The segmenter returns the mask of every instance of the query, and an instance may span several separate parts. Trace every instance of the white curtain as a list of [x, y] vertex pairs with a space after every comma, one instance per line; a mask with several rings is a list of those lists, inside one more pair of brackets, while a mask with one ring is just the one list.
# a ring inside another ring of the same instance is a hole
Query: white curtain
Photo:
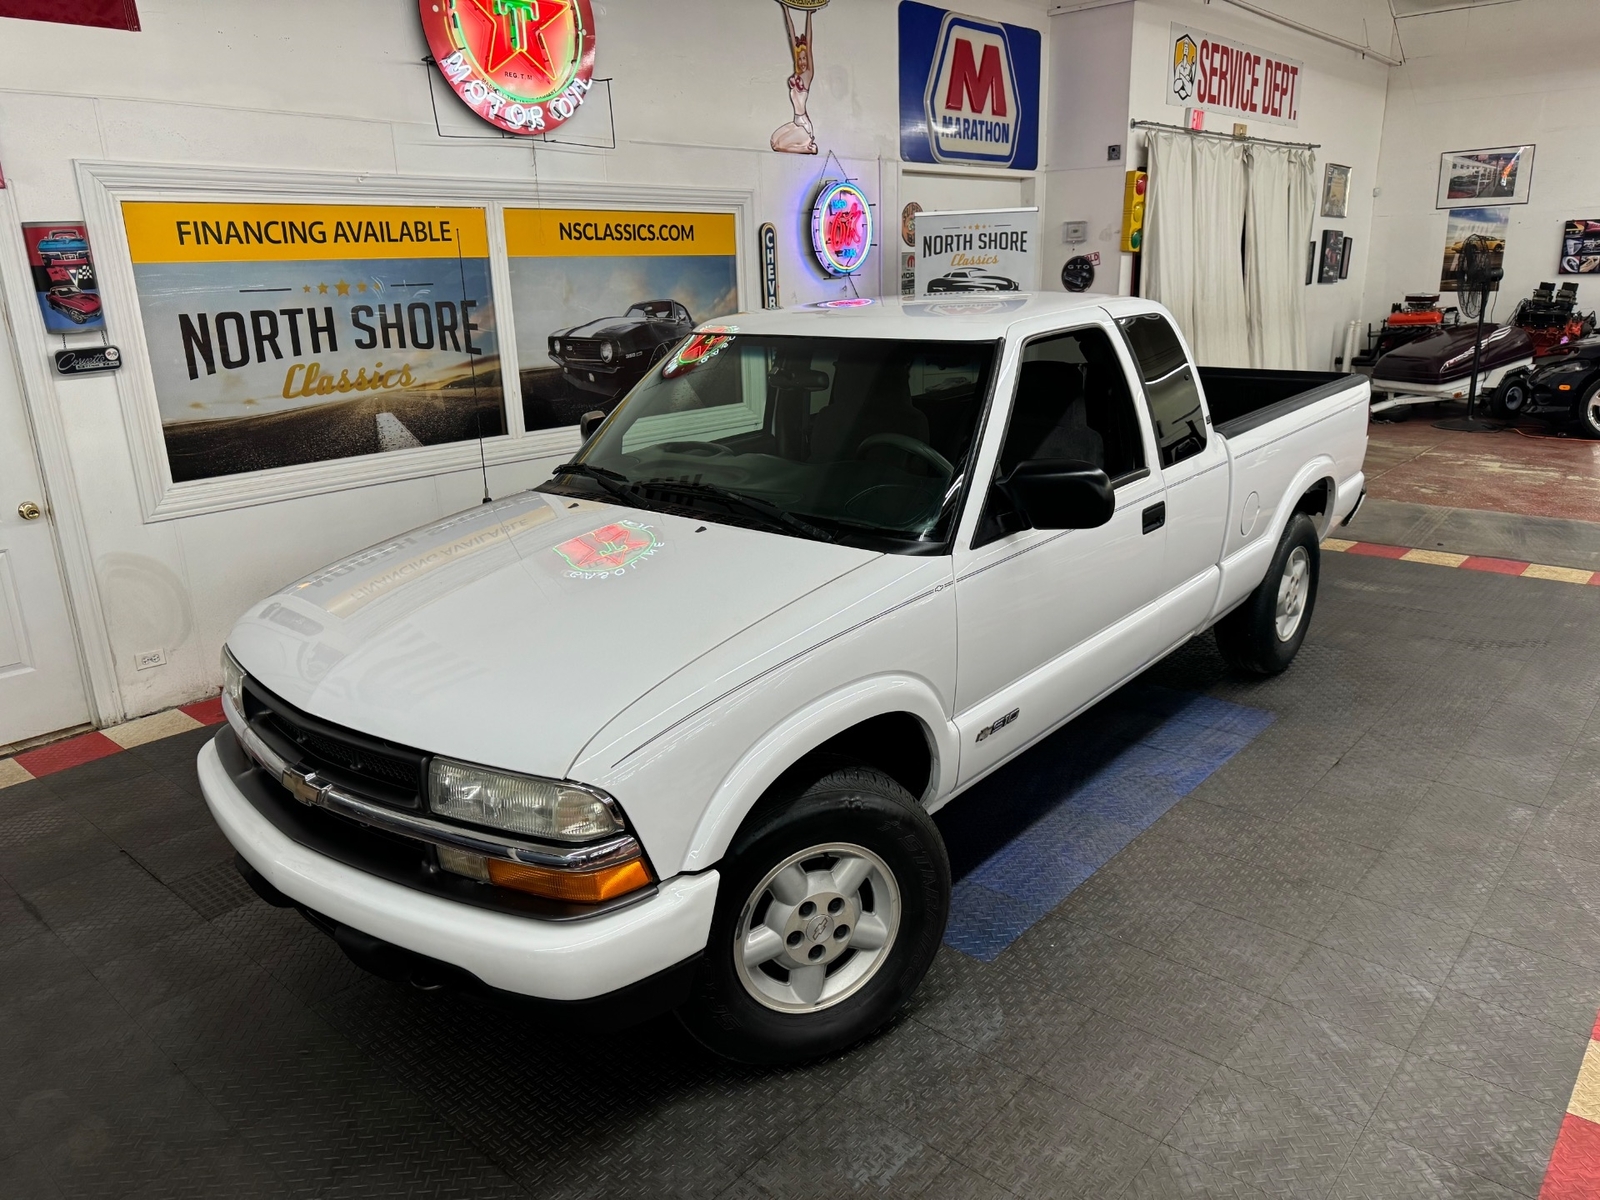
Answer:
[[1170, 308], [1200, 364], [1216, 366], [1245, 366], [1251, 363], [1245, 286], [1240, 251], [1245, 221], [1247, 186], [1244, 143], [1149, 130], [1149, 179], [1141, 270], [1141, 294]]
[[1247, 154], [1247, 204], [1244, 266], [1250, 366], [1260, 368], [1303, 370], [1308, 366], [1304, 316], [1304, 275], [1316, 204], [1316, 158], [1310, 149], [1250, 144]]

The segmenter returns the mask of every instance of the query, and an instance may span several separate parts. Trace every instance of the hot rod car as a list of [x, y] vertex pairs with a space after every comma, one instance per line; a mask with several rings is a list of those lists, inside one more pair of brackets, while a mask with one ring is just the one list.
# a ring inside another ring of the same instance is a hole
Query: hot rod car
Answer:
[[562, 367], [564, 378], [578, 389], [616, 399], [628, 391], [666, 351], [693, 331], [694, 322], [685, 306], [676, 300], [663, 299], [637, 303], [629, 307], [624, 316], [602, 318], [550, 335], [548, 342], [549, 357]]
[[1552, 349], [1531, 368], [1509, 374], [1492, 396], [1492, 407], [1495, 415], [1505, 418], [1535, 416], [1574, 421], [1586, 437], [1600, 439], [1600, 336], [1589, 336]]

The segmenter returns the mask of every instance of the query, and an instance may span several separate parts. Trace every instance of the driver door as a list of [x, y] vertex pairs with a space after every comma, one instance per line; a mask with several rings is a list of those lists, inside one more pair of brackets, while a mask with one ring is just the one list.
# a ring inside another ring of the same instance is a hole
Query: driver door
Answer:
[[[1126, 348], [1108, 321], [1030, 339], [1020, 353], [1003, 441], [983, 490], [988, 491], [974, 534], [955, 551], [958, 646], [956, 722], [961, 732], [960, 784], [980, 776], [1128, 677], [1160, 653], [1164, 541], [1164, 484], [1156, 462], [1148, 420], [1132, 393]], [[1022, 520], [988, 484], [1030, 458], [1079, 458], [1103, 468], [1113, 481], [1118, 504], [1110, 522], [1098, 528], [1062, 531], [1020, 528]]]

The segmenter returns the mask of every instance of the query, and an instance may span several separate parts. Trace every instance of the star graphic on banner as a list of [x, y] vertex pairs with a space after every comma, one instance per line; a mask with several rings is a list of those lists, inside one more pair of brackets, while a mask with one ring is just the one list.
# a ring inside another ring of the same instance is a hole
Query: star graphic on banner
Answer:
[[317, 285], [319, 294], [326, 294], [329, 290], [327, 283], [320, 283]]
[[335, 286], [338, 296], [348, 296], [350, 289], [349, 283], [341, 279]]
[[475, 12], [462, 5], [461, 16], [476, 16], [480, 25], [487, 24], [487, 42], [480, 60], [487, 73], [496, 74], [509, 64], [536, 72], [550, 85], [559, 81], [564, 73], [554, 51], [562, 48], [570, 33], [561, 29], [559, 23], [570, 16], [570, 5], [562, 0], [468, 0]]
[[303, 292], [307, 294], [311, 293], [312, 289], [310, 285], [303, 285]]
[[368, 290], [368, 286], [365, 281], [361, 281], [356, 284], [358, 292], [364, 293]]

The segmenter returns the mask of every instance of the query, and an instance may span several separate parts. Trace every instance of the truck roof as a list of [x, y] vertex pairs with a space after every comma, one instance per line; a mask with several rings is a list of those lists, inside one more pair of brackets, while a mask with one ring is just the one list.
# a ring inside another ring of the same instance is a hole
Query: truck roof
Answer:
[[752, 334], [965, 341], [992, 340], [1003, 337], [1015, 325], [1045, 317], [1067, 317], [1105, 308], [1115, 313], [1160, 310], [1152, 301], [1102, 294], [1045, 292], [1041, 293], [980, 293], [911, 299], [891, 298], [866, 298], [825, 301], [791, 308], [740, 312], [700, 324], [702, 331], [732, 330]]

